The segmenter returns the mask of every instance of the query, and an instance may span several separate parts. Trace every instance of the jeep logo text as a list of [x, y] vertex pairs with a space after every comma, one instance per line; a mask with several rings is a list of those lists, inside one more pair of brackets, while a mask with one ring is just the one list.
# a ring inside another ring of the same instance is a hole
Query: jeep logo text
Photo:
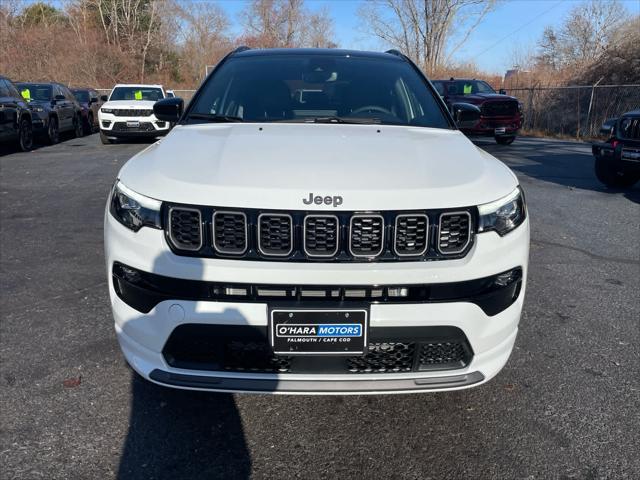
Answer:
[[322, 196], [318, 195], [314, 196], [313, 192], [310, 192], [308, 198], [303, 198], [302, 200], [305, 205], [309, 205], [313, 204], [320, 205], [324, 204], [327, 205], [332, 205], [335, 207], [342, 205], [343, 201], [343, 197], [339, 196]]

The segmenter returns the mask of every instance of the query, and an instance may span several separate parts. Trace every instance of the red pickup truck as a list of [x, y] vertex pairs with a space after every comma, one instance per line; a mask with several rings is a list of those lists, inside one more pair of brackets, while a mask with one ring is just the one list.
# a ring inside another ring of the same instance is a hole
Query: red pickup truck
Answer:
[[468, 103], [477, 106], [481, 112], [480, 119], [471, 127], [466, 126], [460, 129], [467, 135], [493, 136], [498, 144], [508, 145], [514, 141], [523, 121], [522, 106], [516, 97], [507, 96], [503, 89], [498, 93], [488, 84], [484, 81], [472, 79], [456, 79], [452, 78], [448, 80], [435, 80], [431, 82], [450, 109], [453, 103]]

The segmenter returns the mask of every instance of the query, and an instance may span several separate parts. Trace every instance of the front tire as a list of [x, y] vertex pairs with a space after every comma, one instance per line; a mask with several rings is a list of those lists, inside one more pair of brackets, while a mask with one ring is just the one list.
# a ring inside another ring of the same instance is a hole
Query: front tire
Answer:
[[30, 119], [24, 118], [20, 121], [19, 132], [19, 145], [20, 149], [24, 152], [29, 151], [33, 148], [33, 129], [32, 124]]
[[516, 136], [510, 136], [508, 137], [495, 137], [495, 140], [497, 144], [502, 145], [508, 145], [512, 144], [515, 140]]
[[59, 133], [58, 120], [54, 117], [50, 117], [47, 133], [47, 139], [49, 144], [52, 145], [59, 143]]
[[633, 186], [639, 179], [640, 175], [636, 173], [625, 172], [624, 170], [617, 168], [613, 162], [607, 162], [601, 158], [595, 157], [595, 174], [599, 181], [609, 188], [627, 188]]
[[79, 115], [77, 115], [74, 122], [74, 133], [76, 138], [80, 138], [84, 135], [83, 122], [82, 117]]
[[105, 133], [101, 130], [100, 133], [100, 139], [102, 143], [103, 144], [107, 145], [108, 144], [112, 144], [113, 142], [113, 140], [109, 139]]

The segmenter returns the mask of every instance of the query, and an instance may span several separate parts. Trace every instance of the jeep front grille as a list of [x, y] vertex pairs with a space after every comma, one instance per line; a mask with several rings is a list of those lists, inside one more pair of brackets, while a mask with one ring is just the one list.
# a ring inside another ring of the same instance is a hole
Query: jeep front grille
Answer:
[[517, 115], [518, 107], [518, 101], [507, 100], [509, 101], [495, 101], [485, 102], [481, 107], [482, 115], [486, 117], [511, 116]]
[[337, 254], [339, 246], [339, 220], [337, 216], [331, 215], [317, 215], [313, 214], [305, 216], [303, 239], [305, 253], [310, 257], [332, 257]]
[[384, 246], [384, 218], [380, 215], [367, 215], [357, 214], [352, 216], [350, 221], [349, 250], [354, 257], [375, 257], [382, 253]]
[[293, 245], [293, 223], [291, 215], [285, 214], [261, 214], [258, 218], [258, 249], [261, 254], [268, 256], [287, 256], [292, 253]]
[[198, 251], [202, 246], [203, 241], [202, 236], [202, 228], [201, 213], [198, 209], [182, 208], [171, 208], [169, 212], [169, 235], [171, 240], [175, 246], [181, 249], [189, 251]]
[[424, 254], [428, 245], [428, 229], [429, 221], [427, 215], [415, 214], [404, 214], [396, 216], [394, 244], [395, 253], [400, 256], [418, 256]]
[[466, 249], [471, 239], [471, 216], [468, 212], [464, 211], [462, 212], [445, 213], [440, 215], [439, 228], [438, 249], [441, 253], [446, 255], [453, 254], [458, 254]]
[[175, 205], [164, 206], [163, 215], [169, 244], [175, 254], [214, 258], [235, 258], [251, 260], [309, 262], [351, 262], [428, 261], [464, 257], [473, 245], [477, 211], [474, 207], [453, 211], [427, 210], [418, 212], [386, 211], [368, 213], [339, 211], [335, 212], [271, 211]]
[[223, 211], [216, 211], [213, 215], [213, 242], [215, 250], [219, 253], [233, 255], [241, 255], [247, 250], [248, 238], [247, 218], [245, 214], [241, 212]]
[[147, 117], [153, 115], [153, 110], [149, 109], [114, 109], [112, 113], [114, 116], [137, 117]]

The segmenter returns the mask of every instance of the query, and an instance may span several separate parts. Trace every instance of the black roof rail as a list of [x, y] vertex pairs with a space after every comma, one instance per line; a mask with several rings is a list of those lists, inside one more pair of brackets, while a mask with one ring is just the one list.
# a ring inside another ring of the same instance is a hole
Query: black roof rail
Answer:
[[246, 46], [243, 45], [238, 47], [230, 53], [233, 54], [240, 53], [251, 49], [250, 47]]
[[390, 49], [389, 51], [388, 49], [385, 53], [401, 57], [401, 58], [405, 58], [405, 55], [397, 49]]

